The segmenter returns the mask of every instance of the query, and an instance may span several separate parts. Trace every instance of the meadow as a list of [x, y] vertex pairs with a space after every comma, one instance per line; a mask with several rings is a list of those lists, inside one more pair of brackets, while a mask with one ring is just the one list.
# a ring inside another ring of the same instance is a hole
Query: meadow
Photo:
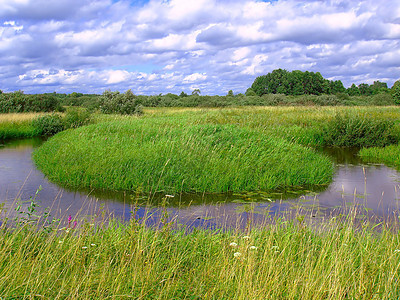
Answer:
[[[400, 252], [399, 219], [374, 223], [357, 206], [344, 216], [338, 215], [316, 223], [300, 214], [294, 218], [284, 215], [273, 219], [267, 216], [265, 224], [245, 228], [190, 229], [171, 221], [166, 210], [158, 226], [146, 226], [147, 215], [139, 219], [135, 217], [136, 207], [132, 207], [133, 216], [128, 223], [113, 217], [98, 221], [94, 215], [85, 219], [79, 216], [53, 220], [47, 215], [37, 216], [34, 210], [21, 213], [19, 219], [7, 220], [7, 211], [0, 207], [0, 298], [6, 299], [317, 299], [399, 299]], [[396, 107], [367, 107], [276, 107], [186, 108], [145, 108], [143, 116], [129, 116], [92, 114], [88, 126], [72, 126], [52, 137], [34, 153], [34, 159], [40, 169], [53, 181], [66, 186], [165, 192], [193, 191], [212, 192], [269, 190], [288, 187], [329, 184], [335, 168], [327, 156], [316, 149], [327, 146], [354, 146], [362, 148], [360, 154], [370, 161], [385, 161], [381, 156], [365, 155], [364, 151], [389, 153], [388, 158], [398, 157], [400, 134], [400, 109]], [[20, 124], [28, 124], [37, 117], [18, 115]], [[1, 115], [4, 124], [14, 123], [12, 115]], [[400, 167], [397, 160], [386, 162]]]
[[143, 117], [121, 117], [113, 115], [98, 115], [95, 124], [63, 132], [50, 139], [34, 153], [33, 157], [38, 167], [53, 181], [68, 187], [119, 190], [140, 190], [146, 192], [217, 192], [240, 191], [267, 191], [281, 188], [330, 184], [333, 173], [333, 165], [327, 156], [314, 149], [326, 146], [366, 147], [396, 145], [400, 139], [399, 109], [395, 107], [281, 107], [243, 108], [216, 109], [177, 109], [159, 108], [147, 109]]

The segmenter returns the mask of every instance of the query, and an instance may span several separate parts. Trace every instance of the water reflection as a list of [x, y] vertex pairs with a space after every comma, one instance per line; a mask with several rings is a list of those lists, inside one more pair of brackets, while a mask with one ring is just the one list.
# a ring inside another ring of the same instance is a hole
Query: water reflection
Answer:
[[[29, 200], [41, 185], [42, 189], [36, 199], [40, 204], [42, 210], [49, 207], [53, 216], [65, 216], [79, 214], [89, 219], [95, 219], [105, 211], [125, 220], [131, 219], [133, 210], [136, 218], [149, 217], [146, 222], [155, 223], [168, 214], [169, 219], [191, 226], [202, 226], [208, 228], [217, 228], [225, 225], [244, 227], [262, 222], [267, 218], [280, 217], [285, 210], [285, 217], [301, 215], [317, 219], [327, 219], [348, 207], [359, 206], [362, 213], [382, 218], [396, 214], [399, 210], [400, 188], [400, 176], [397, 171], [383, 165], [363, 164], [357, 154], [359, 149], [332, 148], [318, 149], [331, 156], [336, 166], [336, 170], [333, 182], [329, 187], [323, 186], [264, 193], [196, 194], [179, 194], [166, 198], [164, 194], [140, 195], [128, 192], [80, 191], [79, 192], [61, 188], [47, 181], [43, 174], [36, 169], [31, 159], [32, 150], [42, 143], [42, 139], [31, 139], [1, 143], [0, 148], [0, 203], [4, 202], [10, 218], [17, 214], [11, 207], [18, 202], [28, 201], [22, 204], [22, 210], [29, 205]], [[159, 208], [161, 203], [166, 208]]]

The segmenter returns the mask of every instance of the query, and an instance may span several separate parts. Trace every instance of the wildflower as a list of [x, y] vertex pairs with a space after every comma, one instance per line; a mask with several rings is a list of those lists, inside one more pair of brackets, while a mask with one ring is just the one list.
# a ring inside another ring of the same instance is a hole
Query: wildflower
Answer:
[[250, 239], [250, 236], [243, 236], [243, 239], [248, 240]]
[[168, 194], [164, 196], [167, 198], [174, 198], [174, 195], [170, 195]]
[[400, 252], [400, 249], [396, 249], [395, 248], [394, 253]]
[[59, 240], [59, 242], [57, 243], [62, 244], [63, 242], [63, 240]]
[[87, 249], [89, 247], [83, 246], [82, 249]]
[[237, 247], [238, 246], [237, 243], [233, 242], [228, 245], [232, 247]]
[[252, 250], [256, 250], [259, 249], [255, 246], [250, 246], [249, 249]]
[[239, 252], [235, 252], [234, 255], [235, 258], [239, 258], [241, 255], [241, 253]]
[[68, 223], [70, 224], [72, 220], [72, 216], [70, 214], [68, 218]]
[[91, 247], [95, 247], [97, 245], [93, 243], [89, 245], [93, 246]]

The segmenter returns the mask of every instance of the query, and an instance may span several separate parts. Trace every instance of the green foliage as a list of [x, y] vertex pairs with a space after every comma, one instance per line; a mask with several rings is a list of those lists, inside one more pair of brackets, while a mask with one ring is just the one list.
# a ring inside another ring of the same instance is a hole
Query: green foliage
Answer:
[[294, 95], [315, 94], [315, 95], [336, 93], [345, 91], [343, 84], [339, 81], [331, 82], [323, 78], [319, 72], [315, 73], [306, 71], [304, 72], [297, 70], [291, 72], [281, 69], [277, 69], [268, 74], [256, 78], [251, 87], [251, 88], [257, 95], [261, 96], [265, 94], [277, 94]]
[[192, 91], [192, 95], [197, 96], [199, 96], [201, 93], [200, 89], [195, 89]]
[[49, 115], [46, 115], [40, 116], [32, 121], [32, 125], [36, 130], [36, 135], [39, 136], [50, 136], [55, 134], [64, 130], [64, 124], [61, 116], [57, 114], [53, 114]]
[[87, 109], [83, 108], [69, 108], [66, 113], [63, 119], [64, 128], [67, 129], [72, 128], [76, 128], [89, 124], [91, 120], [91, 115], [89, 111]]
[[353, 83], [346, 91], [350, 96], [357, 96], [361, 95], [359, 88]]
[[63, 110], [60, 104], [60, 100], [53, 94], [39, 94], [27, 95], [20, 91], [12, 93], [4, 93], [0, 94], [0, 113], [11, 113], [34, 112], [48, 112], [61, 111]]
[[393, 99], [395, 103], [395, 104], [400, 105], [400, 80], [399, 80], [395, 82], [391, 89]]
[[370, 86], [371, 85], [369, 85], [365, 83], [362, 83], [358, 85], [358, 89], [360, 93], [360, 95], [367, 96], [373, 95], [372, 94], [372, 90]]
[[130, 115], [135, 114], [139, 115], [143, 113], [141, 103], [138, 97], [133, 94], [131, 90], [126, 91], [123, 95], [118, 92], [119, 91], [113, 92], [106, 90], [99, 99], [100, 106], [100, 110], [102, 113], [109, 114], [113, 113]]

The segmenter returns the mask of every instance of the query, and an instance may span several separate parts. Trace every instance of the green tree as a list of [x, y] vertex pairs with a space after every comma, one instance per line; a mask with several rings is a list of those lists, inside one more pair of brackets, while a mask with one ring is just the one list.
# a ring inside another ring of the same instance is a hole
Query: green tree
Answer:
[[196, 95], [197, 96], [201, 94], [201, 93], [200, 89], [195, 89], [192, 91], [192, 95]]
[[372, 91], [370, 87], [371, 86], [365, 83], [362, 83], [358, 85], [358, 89], [359, 89], [361, 95], [368, 96], [372, 95]]
[[227, 96], [233, 97], [234, 95], [234, 94], [232, 90], [229, 90], [227, 94]]
[[248, 88], [245, 93], [246, 96], [257, 96], [257, 95], [253, 89], [252, 88]]
[[391, 89], [392, 96], [394, 101], [397, 105], [400, 105], [400, 80], [397, 80], [394, 84]]
[[336, 80], [338, 81], [330, 81], [330, 93], [333, 94], [337, 94], [346, 92], [346, 90], [343, 84], [340, 80]]
[[360, 95], [360, 91], [358, 87], [353, 83], [346, 91], [348, 95], [353, 96], [358, 96]]
[[385, 93], [391, 91], [388, 88], [387, 83], [378, 81], [373, 81], [375, 82], [371, 85], [370, 86], [371, 91], [373, 95], [379, 94], [381, 93]]
[[188, 95], [183, 91], [182, 91], [179, 96], [179, 97], [183, 98], [184, 97], [188, 97]]

